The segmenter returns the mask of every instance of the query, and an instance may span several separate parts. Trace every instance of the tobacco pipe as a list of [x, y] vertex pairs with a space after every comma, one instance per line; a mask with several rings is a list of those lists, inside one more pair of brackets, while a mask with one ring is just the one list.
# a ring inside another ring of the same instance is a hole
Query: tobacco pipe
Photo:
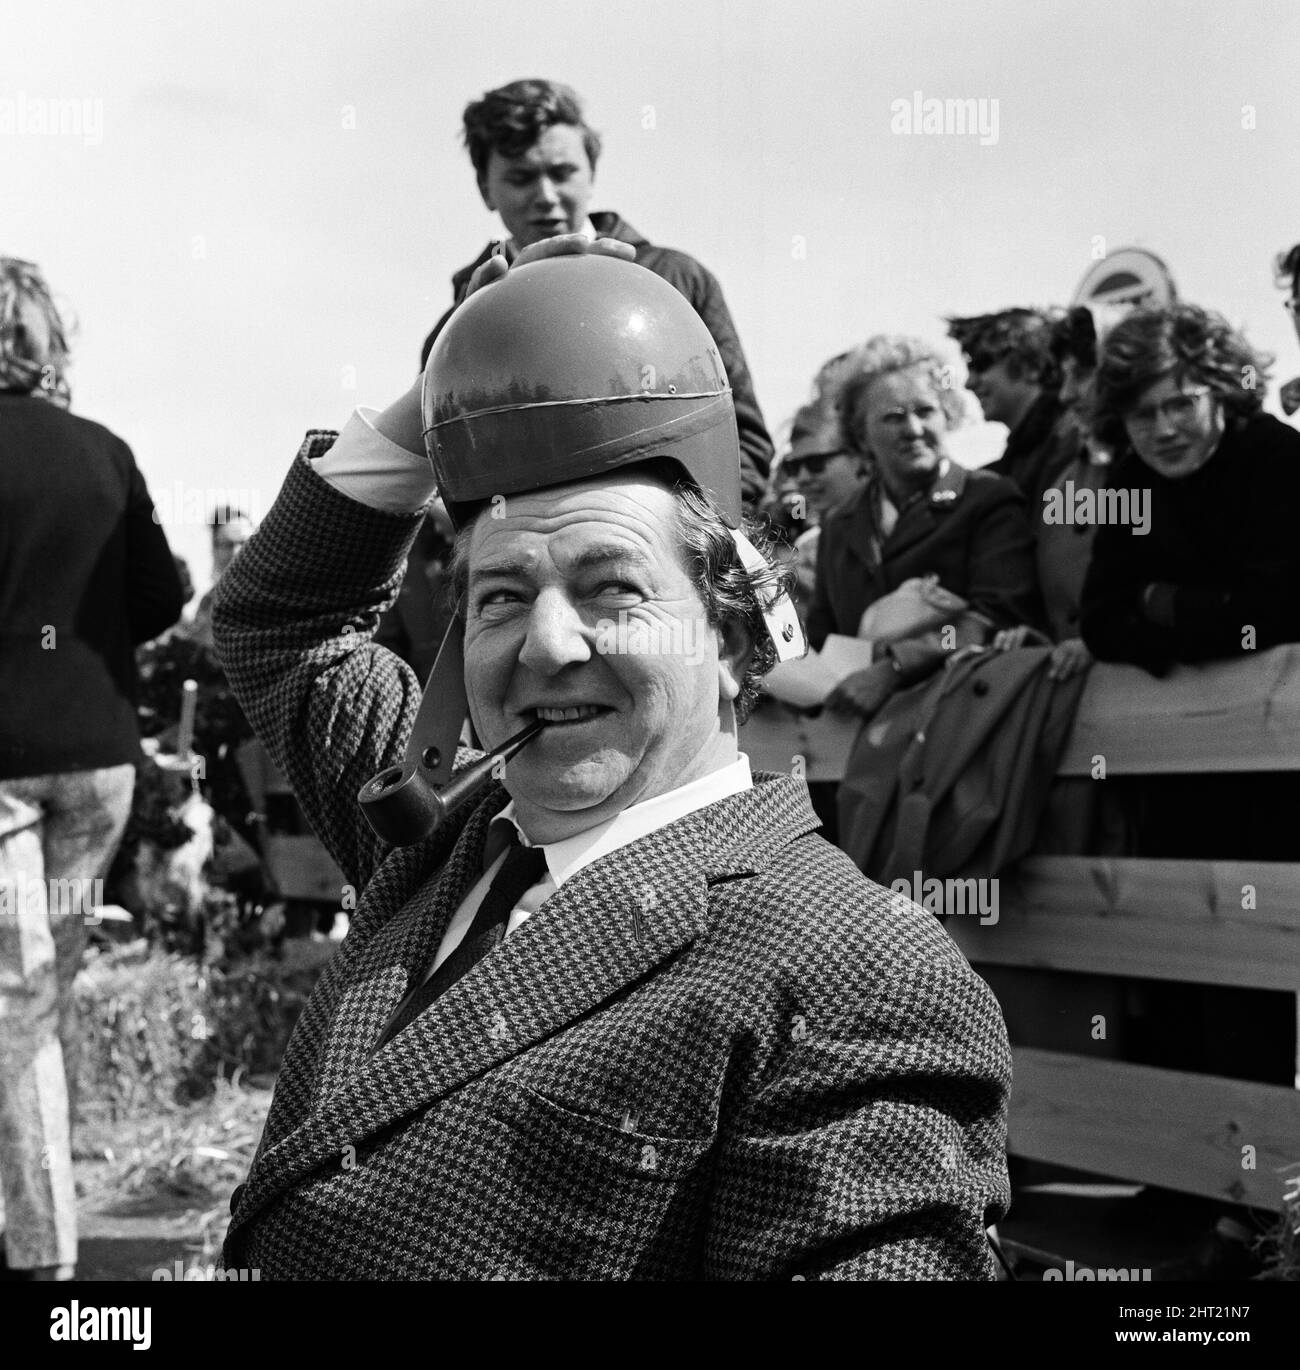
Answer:
[[436, 772], [443, 764], [436, 748], [427, 748], [412, 773], [403, 779], [404, 766], [390, 766], [367, 782], [358, 795], [371, 826], [380, 837], [394, 846], [407, 846], [426, 837], [491, 780], [499, 764], [510, 760], [547, 725], [541, 718], [536, 720], [443, 784], [430, 780], [424, 771]]

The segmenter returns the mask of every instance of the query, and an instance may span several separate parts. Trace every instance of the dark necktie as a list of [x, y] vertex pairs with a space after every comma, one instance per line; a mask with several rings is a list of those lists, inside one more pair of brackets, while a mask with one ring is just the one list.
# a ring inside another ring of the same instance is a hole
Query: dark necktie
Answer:
[[465, 935], [429, 978], [411, 996], [383, 1037], [381, 1045], [390, 1040], [503, 940], [510, 915], [526, 891], [546, 874], [545, 856], [542, 847], [523, 847], [515, 836], [504, 861], [492, 881]]

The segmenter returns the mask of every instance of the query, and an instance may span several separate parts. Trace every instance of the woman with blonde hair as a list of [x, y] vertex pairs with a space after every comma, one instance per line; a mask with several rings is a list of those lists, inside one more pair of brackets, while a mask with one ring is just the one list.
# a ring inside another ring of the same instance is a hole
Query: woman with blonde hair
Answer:
[[[988, 641], [998, 629], [1041, 621], [1033, 543], [1022, 494], [1009, 479], [959, 467], [947, 451], [947, 433], [966, 420], [971, 409], [961, 364], [918, 338], [879, 334], [856, 351], [840, 371], [837, 398], [844, 447], [862, 459], [871, 473], [857, 494], [825, 517], [818, 549], [816, 590], [808, 621], [809, 639], [818, 648], [830, 633], [871, 636], [882, 645], [881, 660], [841, 682], [827, 703], [832, 707], [870, 717], [899, 687], [927, 678], [959, 647]], [[917, 631], [906, 632], [909, 616]]]

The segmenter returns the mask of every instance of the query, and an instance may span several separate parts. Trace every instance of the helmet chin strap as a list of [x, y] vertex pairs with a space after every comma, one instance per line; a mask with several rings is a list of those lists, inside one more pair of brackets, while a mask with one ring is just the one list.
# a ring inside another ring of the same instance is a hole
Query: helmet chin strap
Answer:
[[[787, 593], [781, 593], [763, 612], [764, 621], [775, 650], [778, 663], [803, 657], [807, 653], [808, 645], [793, 602]], [[730, 532], [742, 565], [751, 575], [758, 576], [770, 571], [769, 563], [740, 529], [730, 528]]]
[[464, 681], [464, 602], [462, 598], [446, 632], [418, 710], [401, 764], [386, 768], [364, 785], [357, 796], [367, 820], [378, 836], [394, 846], [408, 846], [428, 836], [448, 812], [445, 792], [452, 779], [452, 768], [467, 712], [467, 698]]

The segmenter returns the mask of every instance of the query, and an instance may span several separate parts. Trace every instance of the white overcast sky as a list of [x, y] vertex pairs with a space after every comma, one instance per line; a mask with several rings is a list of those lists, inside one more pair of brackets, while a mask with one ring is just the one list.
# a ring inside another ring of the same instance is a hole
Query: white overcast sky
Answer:
[[[1068, 301], [1100, 234], [1109, 248], [1146, 245], [1168, 261], [1183, 297], [1220, 309], [1278, 358], [1277, 381], [1300, 373], [1300, 352], [1271, 279], [1272, 255], [1300, 238], [1300, 8], [1294, 0], [1099, 0], [494, 0], [228, 0], [200, 7], [174, 0], [43, 0], [33, 5], [0, 0], [0, 99], [101, 101], [102, 139], [0, 132], [0, 253], [36, 259], [80, 321], [73, 407], [126, 437], [156, 493], [185, 485], [246, 488], [269, 505], [306, 427], [339, 426], [355, 403], [385, 404], [411, 380], [423, 335], [449, 301], [449, 278], [498, 228], [480, 203], [458, 134], [462, 106], [487, 88], [521, 76], [549, 76], [577, 86], [606, 142], [592, 207], [617, 209], [652, 240], [694, 253], [722, 279], [771, 429], [782, 428], [823, 358], [880, 330], [943, 335], [942, 314]], [[927, 97], [998, 100], [998, 140], [891, 134], [892, 101]], [[204, 529], [171, 523], [169, 533], [202, 582], [209, 568]]]

